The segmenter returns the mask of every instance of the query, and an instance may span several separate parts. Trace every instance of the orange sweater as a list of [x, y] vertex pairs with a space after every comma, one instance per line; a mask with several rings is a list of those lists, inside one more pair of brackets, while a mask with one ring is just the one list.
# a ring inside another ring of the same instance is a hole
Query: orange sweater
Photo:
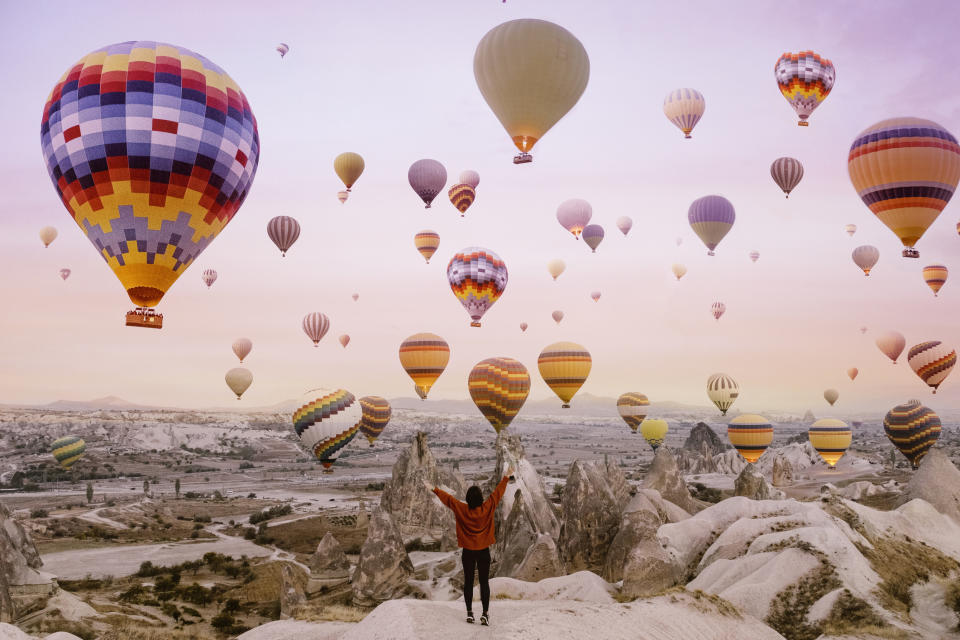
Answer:
[[481, 506], [475, 509], [470, 509], [466, 503], [458, 500], [449, 494], [438, 488], [434, 488], [434, 492], [443, 503], [454, 512], [456, 520], [456, 530], [458, 546], [471, 550], [481, 550], [490, 546], [495, 542], [494, 531], [494, 512], [506, 489], [508, 477], [504, 476], [493, 492], [484, 502]]

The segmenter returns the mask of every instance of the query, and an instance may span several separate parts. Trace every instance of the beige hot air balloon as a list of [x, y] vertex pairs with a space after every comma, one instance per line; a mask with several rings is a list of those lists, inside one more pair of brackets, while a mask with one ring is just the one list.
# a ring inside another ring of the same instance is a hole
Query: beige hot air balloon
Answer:
[[532, 19], [520, 19], [504, 23], [490, 30], [478, 44], [474, 59], [474, 74], [481, 93], [521, 153], [513, 159], [515, 163], [531, 162], [532, 158], [528, 153], [539, 139], [573, 107], [585, 90], [589, 76], [589, 58], [582, 44], [566, 29], [547, 21]]
[[826, 389], [823, 394], [824, 398], [832, 407], [839, 397], [838, 391], [834, 389]]
[[39, 236], [44, 245], [45, 249], [47, 247], [54, 241], [58, 234], [56, 228], [49, 226], [44, 226], [39, 232]]
[[897, 359], [905, 347], [905, 339], [903, 335], [896, 331], [888, 331], [879, 336], [875, 342], [878, 348], [888, 357], [892, 360], [893, 364], [896, 364]]
[[566, 266], [564, 261], [559, 259], [555, 259], [548, 262], [547, 267], [548, 271], [555, 281], [564, 271]]
[[241, 363], [243, 363], [243, 361], [252, 350], [252, 341], [247, 338], [239, 338], [233, 342], [232, 347], [233, 352], [238, 358]]
[[226, 384], [237, 397], [239, 401], [243, 393], [249, 388], [252, 383], [253, 379], [252, 373], [247, 369], [241, 367], [237, 367], [230, 370], [226, 373], [225, 378]]
[[857, 367], [852, 367], [847, 370], [847, 374], [851, 381], [855, 380], [858, 375], [859, 371]]
[[560, 310], [556, 310], [551, 313], [553, 320], [558, 324], [563, 320], [564, 316], [564, 312]]
[[337, 156], [334, 161], [334, 168], [337, 175], [343, 183], [347, 192], [351, 191], [352, 187], [364, 171], [365, 165], [363, 158], [358, 153], [346, 152]]
[[672, 272], [678, 282], [687, 272], [687, 268], [682, 264], [676, 263], [672, 265]]

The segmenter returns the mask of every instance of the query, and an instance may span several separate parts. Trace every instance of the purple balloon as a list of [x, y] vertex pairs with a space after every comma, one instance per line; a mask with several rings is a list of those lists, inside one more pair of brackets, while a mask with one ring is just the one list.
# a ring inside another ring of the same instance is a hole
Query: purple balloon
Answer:
[[708, 255], [714, 255], [713, 251], [733, 225], [736, 217], [734, 207], [726, 198], [716, 195], [710, 195], [695, 200], [690, 206], [688, 212], [688, 220], [693, 230], [704, 243], [708, 249]]

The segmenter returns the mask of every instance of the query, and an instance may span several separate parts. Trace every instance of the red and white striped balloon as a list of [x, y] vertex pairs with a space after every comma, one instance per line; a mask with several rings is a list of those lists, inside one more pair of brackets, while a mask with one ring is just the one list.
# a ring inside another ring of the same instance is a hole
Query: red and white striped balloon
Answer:
[[316, 348], [320, 340], [325, 336], [329, 329], [330, 325], [329, 318], [324, 314], [320, 312], [313, 312], [306, 315], [303, 319], [302, 324], [303, 330], [306, 334], [313, 342]]
[[293, 245], [298, 238], [300, 233], [300, 227], [298, 222], [294, 218], [287, 216], [278, 216], [273, 218], [268, 222], [267, 229], [268, 235], [273, 242], [281, 251], [284, 257], [286, 252]]
[[726, 307], [724, 303], [719, 301], [715, 302], [711, 305], [711, 311], [715, 319], [719, 320], [721, 316], [725, 313]]

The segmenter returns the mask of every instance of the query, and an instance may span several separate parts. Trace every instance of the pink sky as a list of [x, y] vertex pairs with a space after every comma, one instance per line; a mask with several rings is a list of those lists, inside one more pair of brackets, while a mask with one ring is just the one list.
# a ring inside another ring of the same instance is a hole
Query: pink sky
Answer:
[[[705, 377], [718, 370], [733, 375], [742, 388], [739, 410], [789, 409], [828, 413], [822, 390], [839, 389], [836, 412], [885, 410], [913, 396], [940, 410], [960, 408], [960, 373], [954, 372], [935, 397], [904, 363], [893, 367], [872, 343], [878, 332], [895, 327], [913, 344], [934, 338], [959, 346], [960, 283], [949, 280], [937, 300], [920, 279], [923, 265], [941, 261], [960, 275], [957, 202], [952, 202], [918, 245], [920, 260], [901, 259], [899, 240], [862, 205], [847, 177], [846, 155], [853, 136], [878, 120], [903, 115], [930, 118], [960, 136], [955, 3], [926, 2], [920, 11], [895, 2], [853, 3], [807, 2], [792, 8], [768, 2], [654, 4], [635, 2], [437, 0], [411, 2], [259, 2], [164, 2], [164, 10], [135, 3], [18, 3], [5, 9], [0, 31], [5, 139], [0, 171], [6, 232], [0, 238], [4, 311], [0, 316], [0, 402], [40, 402], [114, 394], [139, 403], [203, 407], [232, 402], [222, 375], [238, 363], [229, 348], [235, 337], [248, 336], [255, 344], [247, 363], [255, 377], [240, 406], [270, 405], [317, 386], [342, 386], [358, 394], [412, 395], [412, 383], [398, 364], [397, 346], [409, 333], [435, 331], [450, 343], [453, 357], [430, 397], [467, 397], [466, 376], [476, 362], [490, 356], [515, 356], [531, 371], [534, 398], [550, 394], [535, 368], [540, 349], [557, 340], [579, 341], [593, 354], [594, 368], [582, 391], [611, 396], [633, 389], [658, 399], [706, 404]], [[259, 124], [263, 155], [249, 198], [231, 224], [173, 287], [159, 308], [167, 326], [158, 332], [123, 327], [123, 313], [132, 306], [112, 273], [67, 214], [50, 183], [40, 152], [39, 125], [44, 98], [67, 67], [98, 46], [131, 39], [160, 40], [193, 49], [223, 67], [245, 91]], [[579, 104], [537, 144], [532, 165], [512, 165], [513, 146], [476, 87], [471, 66], [476, 43], [492, 26], [523, 16], [557, 21], [582, 41], [591, 58], [591, 79]], [[511, 275], [506, 292], [476, 330], [446, 284], [445, 266], [453, 252], [470, 245], [486, 246], [505, 259]], [[812, 49], [832, 59], [838, 72], [835, 89], [803, 129], [777, 88], [772, 67], [782, 52]], [[406, 182], [407, 167], [425, 156], [442, 161], [451, 181], [465, 168], [480, 172], [477, 200], [462, 220], [443, 194], [427, 212]], [[711, 259], [685, 221], [690, 201], [715, 192], [735, 205], [738, 222]], [[572, 196], [587, 199], [608, 236], [593, 255], [555, 222], [556, 205]], [[660, 105], [668, 90], [690, 86], [703, 92], [707, 111], [689, 141], [665, 118]], [[332, 159], [343, 150], [363, 154], [367, 168], [346, 205], [339, 205]], [[783, 154], [800, 158], [807, 173], [788, 201], [769, 177], [769, 163]], [[266, 237], [265, 224], [274, 215], [292, 215], [301, 222], [302, 236], [284, 259]], [[317, 310], [330, 316], [332, 329], [316, 350], [299, 328], [302, 315]], [[853, 265], [849, 253], [860, 243], [878, 246], [882, 258], [868, 279]], [[414, 249], [412, 236], [423, 228], [441, 233], [440, 249], [428, 266]], [[46, 224], [57, 226], [61, 236], [45, 251], [36, 232]], [[553, 283], [544, 266], [552, 257], [565, 259], [568, 271]], [[635, 226], [626, 239], [613, 226], [619, 215], [633, 216]], [[690, 272], [677, 284], [669, 271], [673, 261], [686, 264]], [[727, 314], [717, 323], [709, 313], [714, 299], [726, 302]], [[199, 275], [210, 266], [220, 274], [209, 292]], [[272, 49], [282, 40], [292, 48], [284, 60]], [[567, 315], [558, 328], [549, 315], [555, 308]], [[860, 228], [852, 240], [842, 230], [851, 221]], [[335, 340], [342, 332], [352, 336], [347, 350]], [[57, 276], [61, 266], [74, 270], [67, 283]], [[854, 383], [844, 373], [852, 365], [861, 370]]]

